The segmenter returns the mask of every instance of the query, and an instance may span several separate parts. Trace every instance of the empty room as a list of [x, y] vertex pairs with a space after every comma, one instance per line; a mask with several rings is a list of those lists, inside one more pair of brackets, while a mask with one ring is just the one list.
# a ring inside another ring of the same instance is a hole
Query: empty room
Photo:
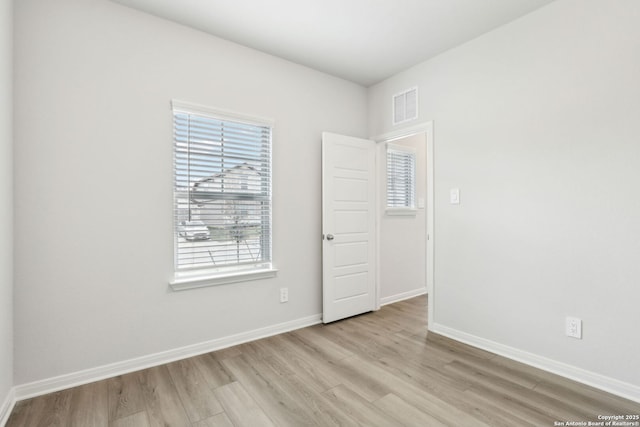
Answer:
[[0, 0], [0, 426], [449, 426], [640, 426], [640, 118], [640, 0], [274, 0]]

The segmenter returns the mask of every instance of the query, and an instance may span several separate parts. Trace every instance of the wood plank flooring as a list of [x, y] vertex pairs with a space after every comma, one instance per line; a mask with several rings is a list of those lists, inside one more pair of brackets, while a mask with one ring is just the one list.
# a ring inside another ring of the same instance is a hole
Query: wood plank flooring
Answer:
[[386, 306], [378, 311], [326, 325], [315, 326], [98, 382], [18, 402], [8, 422], [9, 427], [55, 426], [114, 427], [191, 426], [195, 427], [328, 426], [505, 426], [555, 426], [554, 422], [579, 421], [598, 421], [597, 415], [640, 415], [640, 404], [626, 400], [431, 333], [426, 330], [426, 300], [424, 296]]

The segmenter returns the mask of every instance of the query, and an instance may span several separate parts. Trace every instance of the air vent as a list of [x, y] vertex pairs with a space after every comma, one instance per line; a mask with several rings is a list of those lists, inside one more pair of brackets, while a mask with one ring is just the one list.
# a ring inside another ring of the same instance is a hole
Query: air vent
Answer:
[[415, 87], [393, 96], [393, 124], [395, 125], [417, 119], [418, 115], [418, 88]]

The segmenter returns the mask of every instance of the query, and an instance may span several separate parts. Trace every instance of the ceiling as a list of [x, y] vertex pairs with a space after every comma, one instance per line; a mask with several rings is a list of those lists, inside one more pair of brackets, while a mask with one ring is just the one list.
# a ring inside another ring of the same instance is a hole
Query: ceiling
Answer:
[[119, 3], [306, 66], [367, 86], [374, 84], [399, 72], [515, 19], [554, 0], [268, 0], [112, 0]]

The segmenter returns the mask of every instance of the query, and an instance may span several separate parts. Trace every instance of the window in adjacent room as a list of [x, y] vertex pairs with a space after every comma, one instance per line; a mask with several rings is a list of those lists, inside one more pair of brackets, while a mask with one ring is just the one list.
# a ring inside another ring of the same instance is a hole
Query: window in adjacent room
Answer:
[[271, 146], [272, 124], [267, 120], [216, 111], [205, 107], [173, 101], [174, 147], [174, 237], [175, 279], [171, 284], [174, 289], [204, 286], [273, 276], [275, 272], [272, 265], [271, 192]]
[[387, 162], [387, 195], [386, 210], [388, 214], [400, 213], [409, 214], [414, 213], [416, 208], [415, 199], [416, 185], [415, 187], [416, 175], [416, 151], [412, 148], [390, 143], [387, 143], [386, 156]]

